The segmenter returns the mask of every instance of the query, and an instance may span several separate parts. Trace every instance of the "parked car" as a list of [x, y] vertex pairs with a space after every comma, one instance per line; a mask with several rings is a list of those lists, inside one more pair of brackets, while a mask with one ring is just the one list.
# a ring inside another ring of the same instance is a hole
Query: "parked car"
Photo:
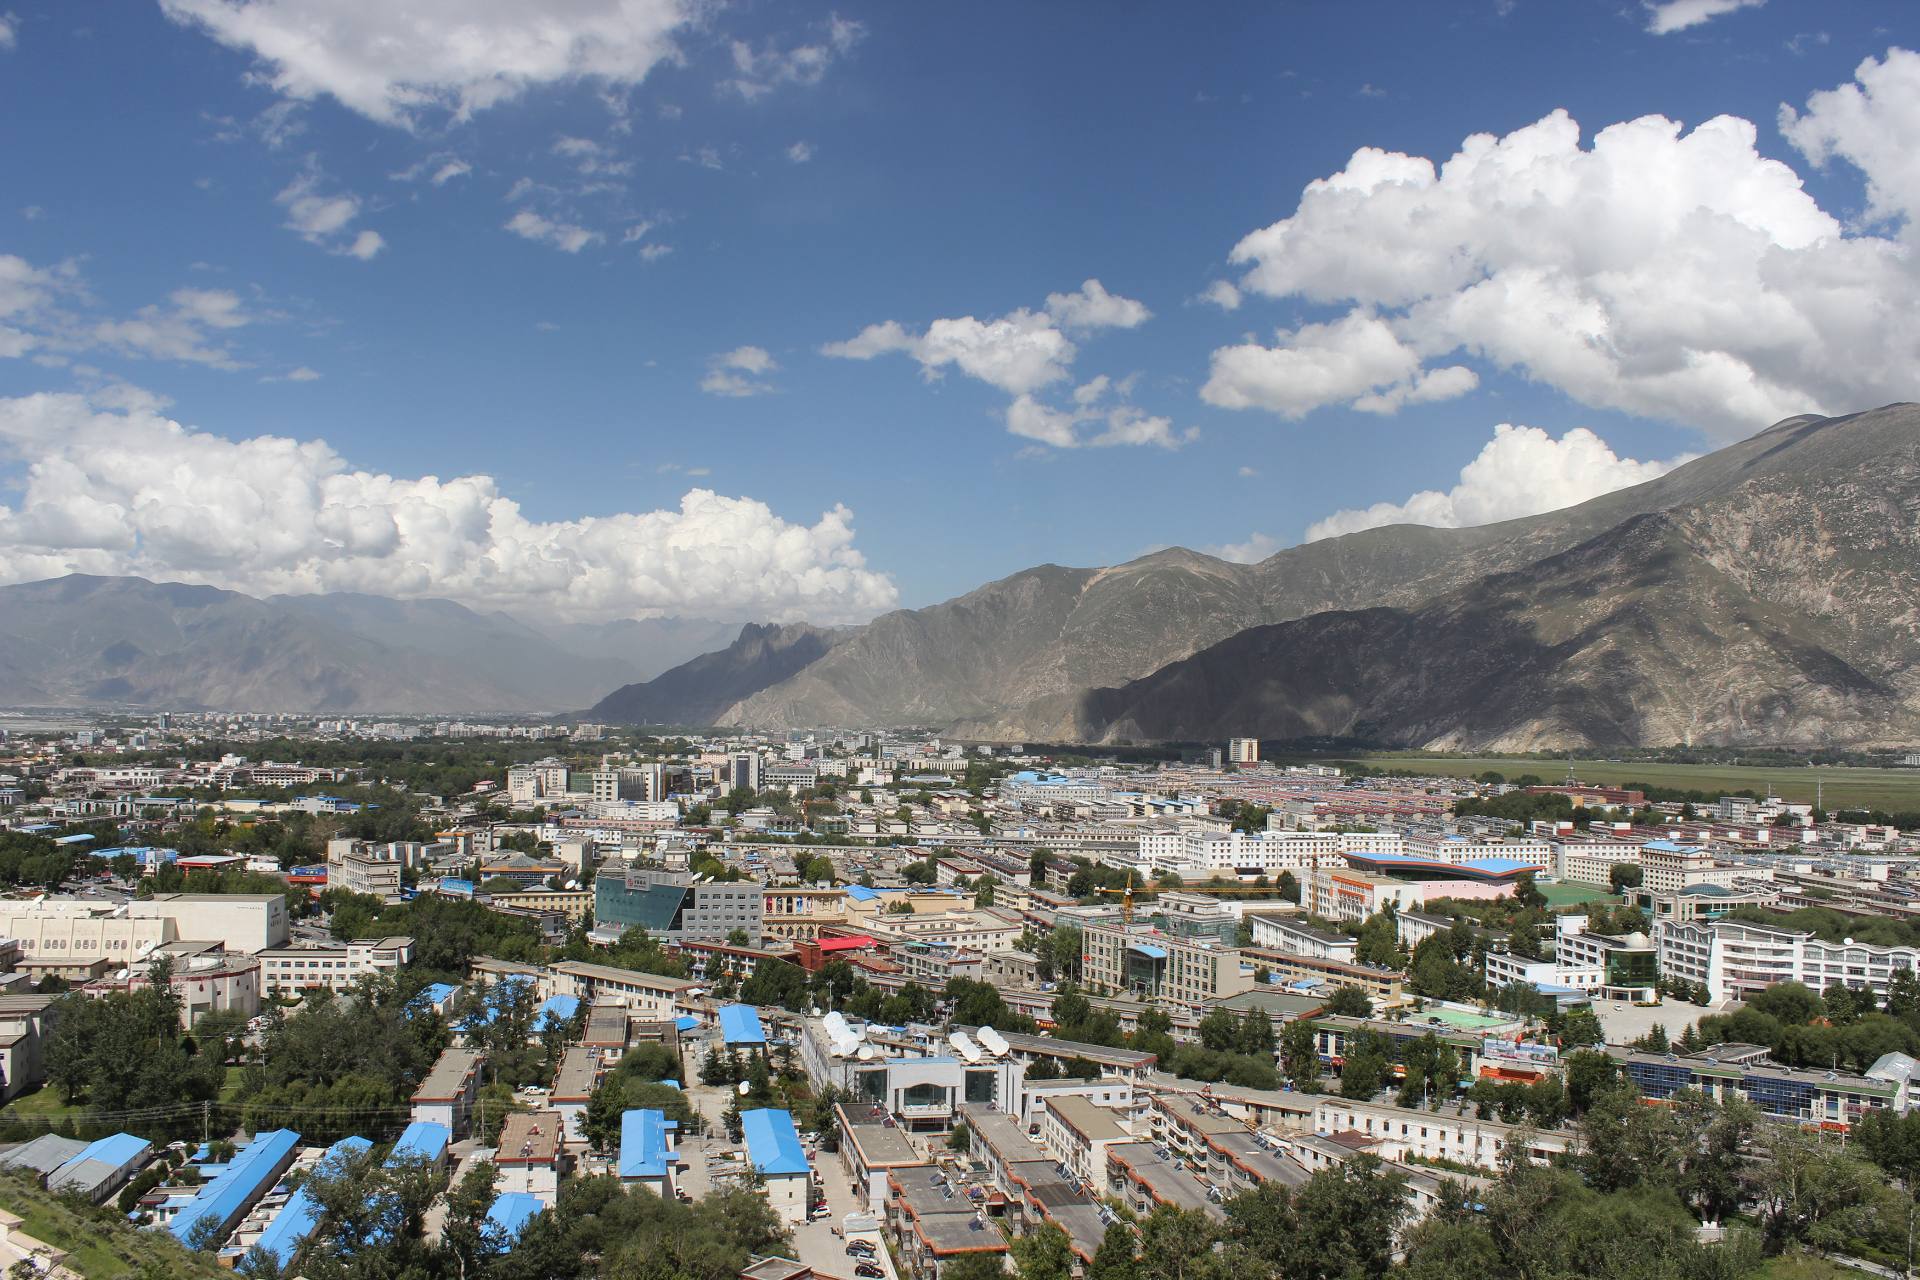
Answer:
[[876, 1251], [872, 1243], [864, 1240], [853, 1240], [846, 1245], [846, 1252], [850, 1255], [872, 1258]]
[[860, 1262], [855, 1265], [855, 1275], [862, 1280], [884, 1280], [885, 1272], [876, 1265], [866, 1262]]

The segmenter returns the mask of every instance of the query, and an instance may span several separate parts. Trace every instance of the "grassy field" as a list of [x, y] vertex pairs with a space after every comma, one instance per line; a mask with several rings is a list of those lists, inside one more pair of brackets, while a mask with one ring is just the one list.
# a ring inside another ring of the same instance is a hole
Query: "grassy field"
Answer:
[[1868, 808], [1890, 811], [1920, 811], [1920, 770], [1839, 767], [1774, 767], [1515, 757], [1481, 757], [1400, 752], [1370, 752], [1351, 757], [1355, 762], [1375, 767], [1403, 768], [1444, 776], [1473, 776], [1490, 769], [1512, 778], [1527, 772], [1553, 783], [1564, 779], [1570, 763], [1578, 780], [1594, 785], [1617, 785], [1632, 781], [1710, 794], [1746, 790], [1765, 794], [1769, 785], [1783, 800], [1814, 802], [1818, 783], [1820, 800], [1827, 809]]
[[1843, 1267], [1815, 1255], [1798, 1252], [1790, 1252], [1767, 1260], [1754, 1274], [1754, 1280], [1858, 1280], [1863, 1273]]
[[66, 1266], [92, 1280], [148, 1274], [202, 1280], [225, 1277], [231, 1280], [232, 1272], [215, 1264], [210, 1258], [190, 1253], [165, 1232], [139, 1230], [116, 1218], [111, 1204], [96, 1214], [52, 1196], [35, 1183], [19, 1176], [0, 1177], [0, 1207], [21, 1217], [25, 1233], [69, 1253]]
[[1565, 882], [1535, 886], [1547, 900], [1550, 909], [1557, 910], [1597, 902], [1613, 902], [1617, 896], [1605, 888], [1593, 885]]

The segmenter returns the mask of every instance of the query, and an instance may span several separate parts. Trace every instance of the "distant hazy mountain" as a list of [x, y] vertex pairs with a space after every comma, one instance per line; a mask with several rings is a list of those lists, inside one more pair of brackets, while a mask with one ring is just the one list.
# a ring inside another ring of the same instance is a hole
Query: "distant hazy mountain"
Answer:
[[[750, 669], [766, 683], [704, 719], [753, 727], [934, 724], [964, 736], [1007, 738], [1216, 736], [1267, 729], [1173, 711], [1145, 678], [1203, 652], [1246, 656], [1228, 638], [1331, 611], [1393, 609], [1373, 616], [1379, 627], [1411, 626], [1404, 661], [1419, 647], [1413, 638], [1445, 617], [1420, 610], [1429, 601], [1538, 628], [1545, 618], [1518, 614], [1517, 593], [1538, 572], [1543, 589], [1568, 569], [1556, 558], [1596, 540], [1622, 573], [1648, 574], [1627, 552], [1654, 529], [1716, 548], [1698, 569], [1722, 575], [1692, 606], [1680, 595], [1696, 580], [1682, 573], [1635, 605], [1662, 614], [1652, 626], [1664, 643], [1679, 643], [1675, 627], [1690, 607], [1731, 607], [1732, 582], [1776, 614], [1766, 633], [1793, 652], [1821, 650], [1900, 696], [1902, 662], [1920, 659], [1912, 631], [1920, 603], [1912, 588], [1920, 409], [1899, 405], [1844, 418], [1796, 418], [1646, 483], [1555, 512], [1463, 530], [1394, 525], [1286, 549], [1256, 565], [1237, 565], [1177, 548], [1106, 570], [1038, 566], [928, 609], [892, 612], [857, 630], [790, 676], [767, 664]], [[1742, 713], [1712, 714], [1691, 730], [1679, 719], [1585, 713], [1496, 718], [1472, 734], [1577, 735], [1591, 721], [1597, 740], [1698, 740], [1748, 731]], [[1822, 737], [1859, 733], [1891, 706], [1858, 689], [1843, 706], [1782, 672], [1777, 690], [1761, 697], [1777, 727], [1795, 724]], [[1643, 711], [1660, 699], [1683, 706], [1691, 695], [1675, 687], [1646, 652], [1638, 656], [1639, 689], [1590, 693], [1625, 697]], [[1435, 716], [1366, 721], [1412, 740], [1440, 740], [1454, 730]], [[1577, 652], [1594, 661], [1633, 619], [1631, 612], [1593, 622], [1600, 630]], [[1212, 697], [1223, 718], [1233, 715], [1236, 686], [1256, 673], [1222, 671]], [[679, 689], [682, 705], [713, 705], [743, 684], [731, 667], [726, 691]], [[1137, 710], [1105, 693], [1135, 681], [1153, 698]], [[1377, 679], [1361, 687], [1341, 686], [1327, 696], [1370, 706]], [[1287, 685], [1273, 697], [1298, 712], [1313, 690]], [[1619, 546], [1601, 536], [1658, 512], [1672, 519], [1622, 532]], [[1360, 634], [1351, 618], [1324, 623], [1351, 645]], [[1515, 582], [1470, 587], [1500, 574], [1518, 574]], [[1765, 559], [1741, 552], [1765, 543]]]
[[748, 624], [727, 649], [702, 655], [648, 682], [626, 685], [600, 701], [587, 714], [590, 719], [635, 724], [716, 725], [739, 698], [778, 683], [823, 656], [848, 634], [799, 623], [786, 625]]
[[[157, 707], [303, 711], [386, 711], [402, 713], [565, 710], [582, 706], [611, 686], [668, 668], [708, 641], [716, 624], [667, 623], [652, 635], [648, 623], [580, 629], [584, 643], [569, 644], [569, 627], [544, 633], [503, 614], [482, 614], [444, 600], [400, 601], [366, 595], [279, 596], [264, 600], [229, 591], [140, 579], [76, 576], [0, 588], [0, 703], [69, 706], [110, 703]], [[624, 633], [637, 647], [627, 658], [616, 656], [614, 647]]]

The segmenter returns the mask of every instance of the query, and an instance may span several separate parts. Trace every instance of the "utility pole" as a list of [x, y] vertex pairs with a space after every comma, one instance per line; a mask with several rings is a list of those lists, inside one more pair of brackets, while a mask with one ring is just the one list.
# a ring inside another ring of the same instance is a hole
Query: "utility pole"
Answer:
[[201, 1105], [203, 1124], [203, 1146], [210, 1141], [210, 1110], [211, 1104], [210, 1100], [203, 1100]]

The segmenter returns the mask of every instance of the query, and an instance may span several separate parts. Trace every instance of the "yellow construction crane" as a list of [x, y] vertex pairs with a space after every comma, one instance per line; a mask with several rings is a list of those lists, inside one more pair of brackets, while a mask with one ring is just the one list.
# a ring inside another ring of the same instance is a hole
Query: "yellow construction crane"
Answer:
[[1122, 890], [1116, 890], [1108, 888], [1097, 889], [1096, 893], [1101, 894], [1122, 896], [1123, 924], [1131, 925], [1133, 910], [1133, 897], [1132, 874], [1131, 869], [1127, 875], [1126, 887]]

